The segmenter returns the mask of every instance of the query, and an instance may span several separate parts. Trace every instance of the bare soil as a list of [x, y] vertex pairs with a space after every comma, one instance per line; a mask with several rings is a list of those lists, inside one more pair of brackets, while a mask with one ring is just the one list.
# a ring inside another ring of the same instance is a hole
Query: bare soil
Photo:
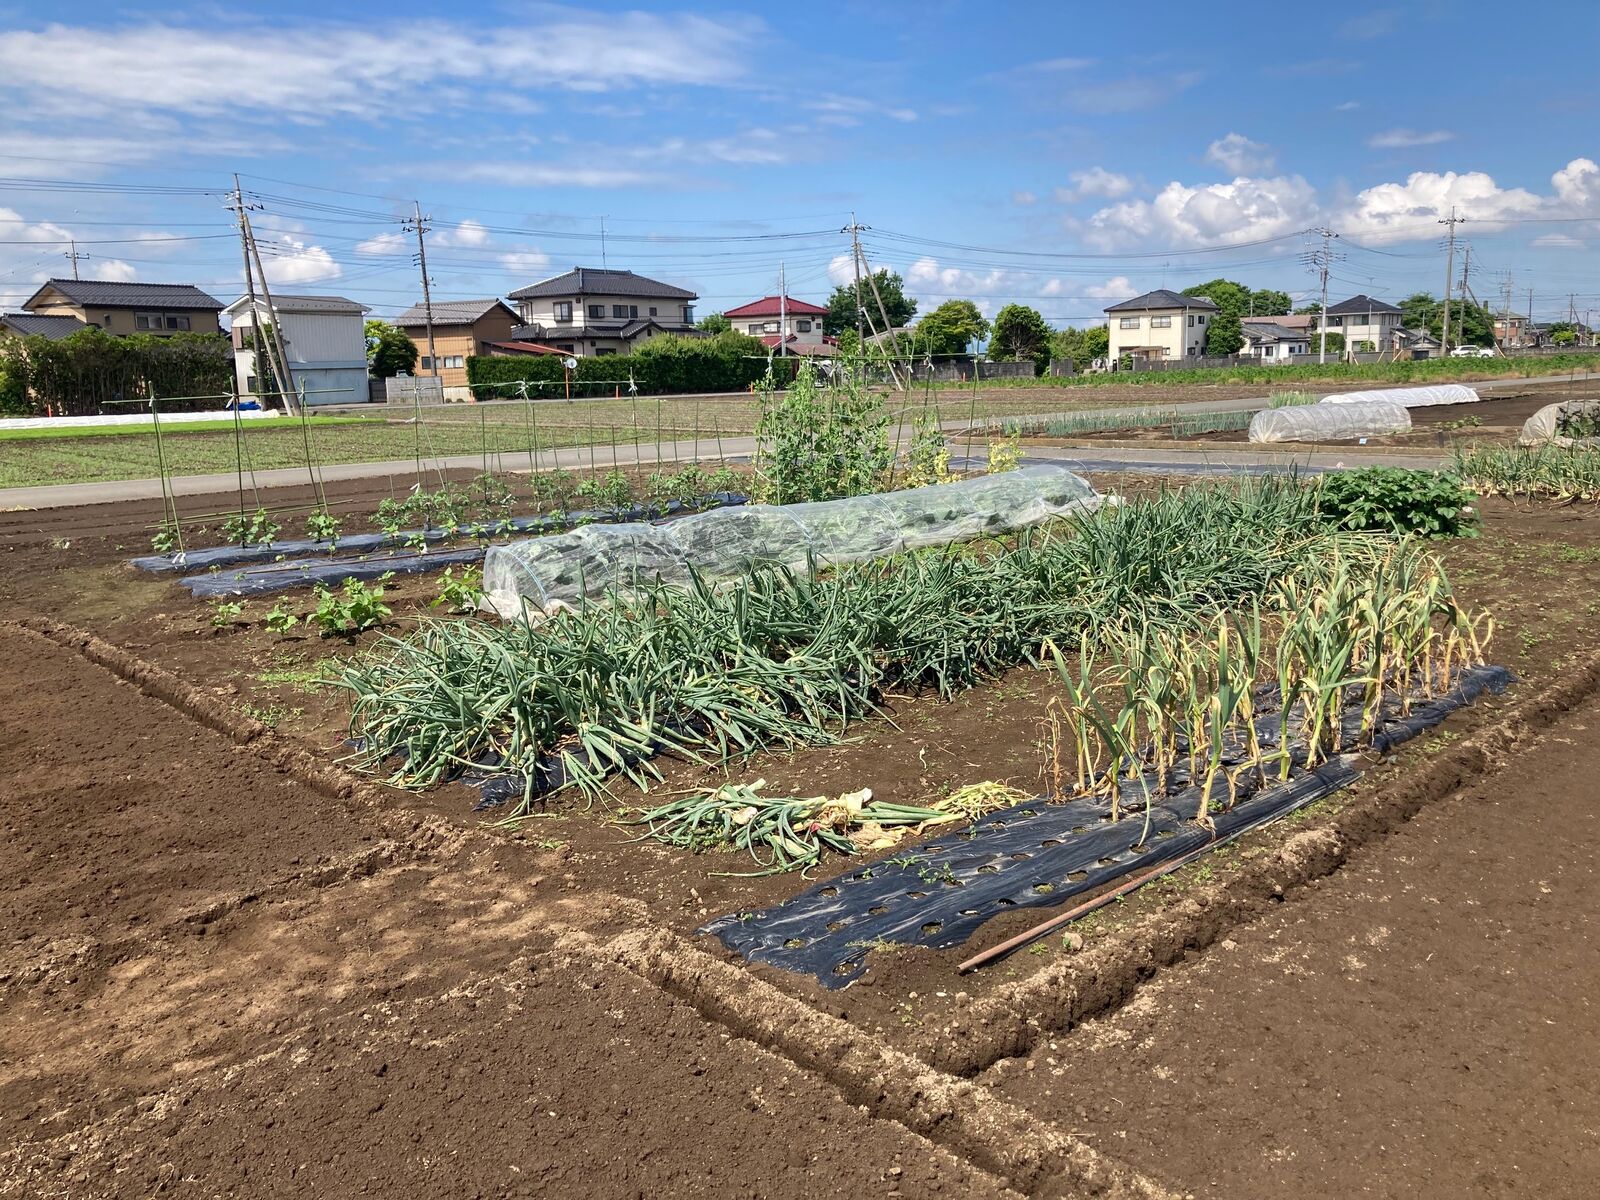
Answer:
[[[329, 797], [268, 756], [207, 729], [66, 648], [14, 628], [0, 634], [0, 947], [0, 1195], [533, 1195], [560, 1189], [592, 1195], [1001, 1194], [1003, 1181], [938, 1139], [936, 1118], [909, 1127], [818, 1063], [859, 1061], [881, 1045], [928, 1051], [928, 1032], [1072, 953], [1058, 936], [972, 977], [953, 973], [959, 959], [1051, 914], [1045, 908], [994, 920], [965, 948], [874, 953], [866, 979], [840, 993], [768, 968], [753, 973], [819, 1013], [845, 1017], [860, 1042], [800, 1057], [711, 1017], [690, 988], [663, 990], [573, 940], [654, 928], [686, 937], [708, 917], [778, 901], [807, 882], [718, 876], [750, 866], [733, 855], [686, 856], [632, 840], [635, 831], [567, 803], [513, 831], [486, 827], [467, 787]], [[983, 1073], [984, 1093], [1022, 1103], [1040, 1122], [1198, 1195], [1511, 1192], [1572, 1196], [1592, 1170], [1597, 1091], [1577, 1070], [1600, 1046], [1591, 1008], [1595, 829], [1586, 817], [1596, 711], [1552, 732], [1547, 754], [1517, 761], [1363, 852], [1356, 863], [1135, 992], [1133, 1003]], [[128, 570], [129, 525], [158, 518], [119, 507], [0, 515], [0, 618], [43, 614], [93, 630], [332, 760], [341, 753], [342, 703], [313, 681], [377, 639], [279, 638], [259, 625], [270, 598], [224, 629], [172, 582]], [[1526, 509], [1489, 501], [1483, 538], [1440, 546], [1461, 594], [1499, 618], [1494, 656], [1522, 676], [1511, 697], [1467, 710], [1306, 821], [1375, 799], [1600, 644], [1600, 514], [1580, 507]], [[980, 779], [1036, 787], [1047, 676], [1021, 670], [948, 702], [906, 696], [835, 748], [751, 759], [732, 774], [809, 795], [869, 787], [885, 799], [926, 800]], [[1081, 926], [1090, 948], [1109, 943], [1309, 826], [1272, 828]], [[390, 586], [398, 631], [427, 611], [438, 581], [417, 577]], [[673, 786], [711, 784], [710, 773], [675, 767]]]

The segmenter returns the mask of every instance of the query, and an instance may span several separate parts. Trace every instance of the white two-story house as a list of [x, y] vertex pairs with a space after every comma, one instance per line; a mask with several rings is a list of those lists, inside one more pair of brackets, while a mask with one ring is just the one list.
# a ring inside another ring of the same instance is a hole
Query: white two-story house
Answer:
[[1402, 325], [1401, 308], [1362, 294], [1328, 307], [1324, 318], [1327, 332], [1340, 334], [1344, 337], [1346, 350], [1386, 350], [1393, 344], [1396, 332]]
[[628, 271], [577, 267], [561, 275], [512, 291], [508, 297], [515, 303], [523, 324], [513, 331], [513, 336], [580, 356], [628, 353], [644, 340], [663, 333], [692, 333], [696, 293]]
[[1210, 321], [1215, 317], [1219, 307], [1208, 298], [1186, 296], [1163, 288], [1105, 308], [1109, 325], [1109, 356], [1113, 364], [1126, 357], [1156, 361], [1199, 356], [1203, 354]]

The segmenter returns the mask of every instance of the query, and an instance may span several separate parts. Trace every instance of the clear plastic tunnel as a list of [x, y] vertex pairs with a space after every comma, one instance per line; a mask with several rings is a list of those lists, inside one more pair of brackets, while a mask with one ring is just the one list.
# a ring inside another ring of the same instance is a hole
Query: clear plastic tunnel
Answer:
[[506, 617], [520, 617], [525, 609], [548, 612], [612, 590], [656, 583], [688, 585], [693, 571], [708, 579], [726, 578], [757, 564], [780, 564], [803, 570], [810, 556], [825, 564], [864, 560], [985, 535], [1012, 532], [1098, 505], [1101, 499], [1087, 482], [1063, 465], [1039, 464], [1000, 474], [909, 490], [787, 506], [754, 505], [716, 509], [660, 524], [590, 525], [568, 533], [491, 546], [486, 554], [483, 579], [485, 605]]
[[1319, 403], [1342, 404], [1382, 401], [1395, 403], [1407, 408], [1474, 403], [1480, 400], [1477, 390], [1461, 384], [1442, 384], [1404, 388], [1375, 389], [1325, 396]]
[[1326, 401], [1311, 405], [1291, 406], [1262, 410], [1252, 418], [1248, 432], [1248, 441], [1255, 443], [1332, 441], [1391, 434], [1408, 431], [1413, 425], [1406, 407], [1391, 401], [1370, 400], [1335, 404]]

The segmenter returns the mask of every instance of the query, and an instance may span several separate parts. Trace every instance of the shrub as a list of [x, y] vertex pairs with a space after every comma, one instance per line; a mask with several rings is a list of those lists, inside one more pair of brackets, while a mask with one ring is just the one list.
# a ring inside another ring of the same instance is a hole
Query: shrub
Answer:
[[[631, 383], [643, 394], [742, 392], [765, 377], [770, 366], [767, 349], [758, 339], [732, 332], [697, 338], [665, 335], [647, 341], [633, 354], [583, 357], [571, 375], [574, 395], [609, 395]], [[483, 399], [517, 397], [517, 383], [529, 382], [529, 396], [557, 394], [565, 385], [564, 355], [471, 357], [467, 361], [467, 375], [476, 395]], [[778, 380], [787, 385], [797, 371], [798, 358], [770, 359], [770, 365]]]
[[1455, 476], [1436, 472], [1385, 467], [1370, 467], [1330, 474], [1321, 481], [1318, 506], [1324, 518], [1342, 529], [1403, 534], [1415, 533], [1425, 537], [1469, 537], [1478, 535], [1472, 495]]
[[323, 636], [342, 634], [354, 634], [382, 623], [392, 615], [392, 610], [382, 603], [385, 588], [381, 585], [369, 588], [357, 579], [350, 578], [345, 581], [342, 592], [334, 593], [324, 588], [316, 589], [318, 606], [309, 619], [321, 629]]

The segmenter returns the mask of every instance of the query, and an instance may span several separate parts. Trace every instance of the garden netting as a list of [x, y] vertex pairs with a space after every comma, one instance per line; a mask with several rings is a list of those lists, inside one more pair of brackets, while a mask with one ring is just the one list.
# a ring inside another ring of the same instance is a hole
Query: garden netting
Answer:
[[1374, 389], [1324, 396], [1319, 403], [1344, 404], [1383, 401], [1395, 403], [1407, 408], [1479, 402], [1480, 398], [1475, 389], [1465, 385], [1452, 383], [1404, 388]]
[[1411, 430], [1412, 422], [1408, 410], [1400, 404], [1385, 399], [1336, 403], [1324, 401], [1315, 404], [1265, 409], [1255, 414], [1249, 426], [1248, 439], [1253, 443], [1333, 441], [1392, 434]]
[[810, 559], [822, 564], [864, 560], [990, 534], [1005, 534], [1099, 505], [1101, 499], [1088, 482], [1062, 465], [1039, 464], [999, 474], [903, 491], [784, 506], [756, 505], [706, 511], [663, 525], [587, 526], [568, 533], [491, 546], [484, 561], [484, 603], [505, 617], [521, 617], [526, 610], [550, 611], [617, 590], [663, 583], [687, 587], [696, 575], [704, 579], [727, 578], [764, 563], [804, 569]]

